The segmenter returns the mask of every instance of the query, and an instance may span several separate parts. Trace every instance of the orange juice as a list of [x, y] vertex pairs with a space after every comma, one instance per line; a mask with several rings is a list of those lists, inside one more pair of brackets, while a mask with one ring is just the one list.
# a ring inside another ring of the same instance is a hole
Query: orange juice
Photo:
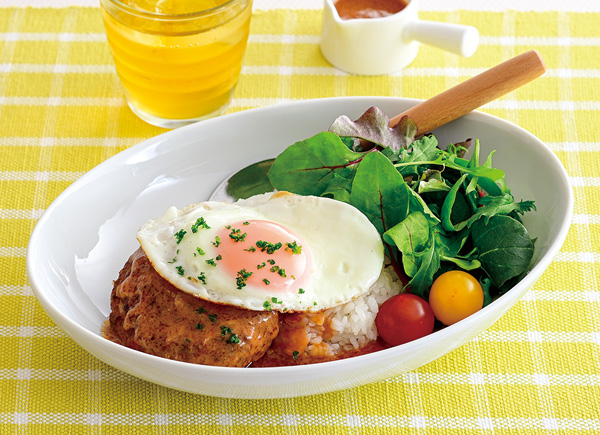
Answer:
[[[108, 39], [118, 75], [124, 87], [129, 104], [138, 115], [152, 124], [169, 127], [191, 122], [219, 114], [226, 108], [238, 79], [248, 36], [252, 5], [252, 0], [212, 0], [196, 1], [174, 0], [102, 0], [102, 11]], [[195, 12], [204, 7], [204, 12]]]

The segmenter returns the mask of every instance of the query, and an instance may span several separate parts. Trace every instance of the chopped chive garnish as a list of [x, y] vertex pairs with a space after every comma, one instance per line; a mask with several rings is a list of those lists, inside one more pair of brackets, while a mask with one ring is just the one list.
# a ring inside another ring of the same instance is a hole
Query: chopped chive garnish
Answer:
[[246, 286], [246, 282], [249, 277], [252, 276], [253, 272], [249, 272], [245, 268], [237, 272], [236, 285], [237, 283], [237, 289], [241, 289]]
[[216, 263], [214, 259], [207, 259], [209, 260], [205, 260], [205, 263], [214, 267], [216, 267], [217, 264]]
[[285, 269], [280, 268], [277, 264], [270, 269], [271, 272], [279, 274], [282, 277], [287, 277], [285, 270]]
[[178, 275], [182, 276], [186, 273], [185, 272], [182, 266], [177, 266], [176, 268]]
[[299, 352], [298, 351], [294, 351], [293, 354], [293, 359], [295, 359], [295, 361], [298, 357], [299, 356]]
[[239, 343], [240, 341], [239, 337], [235, 334], [231, 334], [231, 335], [226, 341], [230, 343], [235, 344]]
[[221, 328], [221, 336], [225, 336], [227, 334], [231, 334], [233, 332], [232, 329], [224, 325], [223, 325], [219, 328]]
[[[216, 321], [217, 315], [218, 314], [211, 314], [209, 315], [208, 316], [210, 321], [214, 323]], [[315, 303], [316, 305], [316, 302]]]
[[235, 242], [239, 242], [244, 241], [247, 235], [247, 233], [241, 233], [241, 230], [239, 229], [232, 229], [230, 234], [229, 235], [230, 238]]
[[210, 226], [208, 225], [203, 217], [201, 217], [196, 220], [196, 222], [192, 225], [191, 229], [193, 233], [196, 233], [197, 232], [199, 228], [206, 229], [210, 229]]
[[183, 229], [181, 229], [181, 230], [174, 234], [174, 235], [176, 239], [177, 244], [179, 244], [182, 240], [184, 236], [184, 235], [188, 232]]
[[298, 246], [296, 241], [291, 242], [293, 243], [286, 243], [286, 247], [285, 250], [287, 251], [291, 251], [292, 254], [300, 254], [301, 252], [302, 248], [299, 244]]
[[205, 312], [205, 308], [203, 307], [199, 307], [201, 308], [196, 309], [196, 312], [199, 314], [201, 314]]
[[266, 284], [264, 285], [270, 285], [270, 281], [268, 279], [264, 278], [262, 281]]
[[272, 310], [271, 305], [272, 304], [268, 301], [266, 301], [263, 303], [263, 307], [264, 307], [266, 311], [270, 311]]
[[204, 272], [200, 272], [200, 275], [197, 277], [199, 281], [206, 285], [207, 283], [206, 276]]
[[232, 329], [224, 325], [223, 325], [219, 328], [221, 328], [221, 336], [224, 337], [228, 334], [230, 334], [230, 335], [226, 340], [226, 342], [234, 344], [239, 343], [240, 341], [239, 337], [235, 334], [234, 334]]
[[272, 254], [283, 246], [282, 243], [278, 242], [274, 244], [272, 243], [261, 240], [260, 240], [256, 242], [256, 246], [263, 252], [267, 252], [268, 254]]
[[216, 247], [218, 247], [221, 243], [221, 241], [219, 236], [216, 236], [215, 239], [215, 241], [211, 243]]
[[199, 255], [205, 255], [205, 252], [199, 247], [196, 248], [196, 249]]
[[306, 292], [301, 288], [299, 288], [298, 292], [299, 294], [303, 294]]
[[204, 329], [204, 325], [200, 323], [199, 323], [195, 325], [195, 328], [199, 330], [200, 330]]

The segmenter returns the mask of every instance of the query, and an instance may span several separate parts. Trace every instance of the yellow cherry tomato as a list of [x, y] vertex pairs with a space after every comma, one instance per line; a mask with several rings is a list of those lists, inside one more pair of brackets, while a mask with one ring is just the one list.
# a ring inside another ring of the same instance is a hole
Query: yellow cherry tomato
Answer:
[[478, 280], [468, 273], [460, 270], [453, 270], [442, 274], [435, 280], [430, 290], [429, 297], [429, 302], [434, 314], [437, 319], [445, 325], [451, 325], [465, 318], [481, 309], [483, 305], [484, 297], [483, 290]]

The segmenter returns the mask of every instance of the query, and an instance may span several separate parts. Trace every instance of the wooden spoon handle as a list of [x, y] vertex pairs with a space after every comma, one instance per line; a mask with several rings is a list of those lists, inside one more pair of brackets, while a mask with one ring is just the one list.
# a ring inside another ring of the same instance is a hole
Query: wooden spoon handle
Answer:
[[427, 133], [470, 112], [475, 109], [512, 91], [542, 75], [546, 69], [544, 62], [536, 50], [531, 50], [506, 61], [449, 89], [442, 93], [417, 105], [392, 118], [390, 122], [391, 127], [397, 124], [403, 116], [408, 116], [416, 122], [419, 134]]

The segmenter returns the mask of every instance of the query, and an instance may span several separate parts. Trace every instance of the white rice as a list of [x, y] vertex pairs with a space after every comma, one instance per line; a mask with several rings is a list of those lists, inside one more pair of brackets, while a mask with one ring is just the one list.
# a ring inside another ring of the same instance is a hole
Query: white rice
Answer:
[[[376, 339], [377, 335], [375, 320], [381, 304], [394, 295], [400, 292], [402, 285], [391, 265], [385, 265], [377, 281], [372, 285], [368, 292], [356, 299], [343, 305], [327, 310], [325, 314], [334, 333], [332, 338], [325, 342], [329, 350], [330, 354], [334, 355], [342, 351], [357, 349]], [[323, 327], [309, 321], [309, 345], [307, 350], [310, 354], [311, 347], [322, 342]]]

